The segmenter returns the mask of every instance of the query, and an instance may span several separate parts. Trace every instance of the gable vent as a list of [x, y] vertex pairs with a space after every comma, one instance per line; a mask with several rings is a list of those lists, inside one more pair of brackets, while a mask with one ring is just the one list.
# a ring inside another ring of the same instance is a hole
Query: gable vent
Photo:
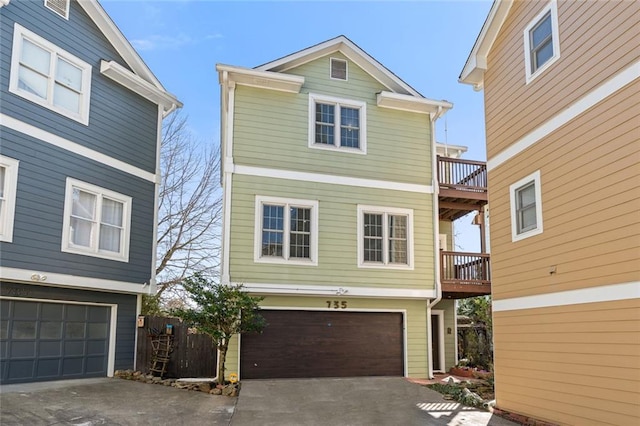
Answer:
[[331, 58], [331, 79], [347, 80], [347, 61], [339, 59]]
[[69, 4], [69, 0], [43, 0], [46, 7], [58, 14], [68, 20]]

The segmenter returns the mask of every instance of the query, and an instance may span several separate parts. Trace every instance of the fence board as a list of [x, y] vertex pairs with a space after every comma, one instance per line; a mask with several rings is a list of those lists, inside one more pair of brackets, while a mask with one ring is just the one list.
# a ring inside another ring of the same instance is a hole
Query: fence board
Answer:
[[151, 334], [159, 332], [165, 333], [167, 324], [171, 324], [173, 328], [172, 333], [174, 337], [174, 348], [170, 358], [165, 377], [177, 378], [196, 377], [212, 377], [216, 376], [217, 352], [211, 338], [205, 334], [189, 333], [189, 327], [178, 318], [146, 316], [144, 326], [137, 329], [138, 335], [136, 358], [136, 369], [148, 374], [152, 357]]

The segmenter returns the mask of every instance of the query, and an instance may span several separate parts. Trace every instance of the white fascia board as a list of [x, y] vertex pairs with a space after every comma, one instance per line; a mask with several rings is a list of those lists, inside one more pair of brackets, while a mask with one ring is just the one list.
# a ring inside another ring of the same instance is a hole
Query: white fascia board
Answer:
[[155, 284], [126, 282], [88, 277], [48, 272], [35, 269], [31, 270], [4, 267], [0, 266], [0, 280], [24, 283], [29, 284], [71, 288], [114, 292], [134, 294], [155, 294], [156, 290]]
[[435, 289], [413, 289], [391, 288], [363, 287], [345, 286], [343, 287], [318, 285], [298, 284], [260, 283], [232, 282], [233, 285], [242, 285], [243, 289], [249, 292], [259, 294], [299, 295], [318, 296], [337, 295], [341, 296], [377, 298], [421, 299], [426, 300], [435, 298], [436, 294]]
[[379, 82], [389, 89], [395, 91], [418, 97], [423, 97], [420, 93], [413, 88], [390, 71], [374, 58], [350, 40], [344, 36], [340, 36], [321, 43], [268, 63], [262, 65], [255, 68], [256, 70], [267, 71], [282, 72], [299, 66], [335, 52], [340, 52]]
[[77, 2], [86, 12], [125, 61], [132, 69], [139, 76], [162, 91], [166, 91], [160, 82], [155, 76], [103, 8], [96, 0], [83, 0]]
[[9, 4], [10, 0], [0, 0], [0, 8]]
[[436, 143], [436, 154], [440, 156], [451, 158], [459, 158], [468, 150], [467, 146], [447, 144], [440, 143]]
[[377, 94], [377, 106], [386, 108], [425, 114], [433, 114], [437, 113], [439, 108], [445, 110], [450, 110], [454, 105], [450, 102], [433, 100], [421, 97], [418, 98], [414, 96], [395, 93], [383, 91]]
[[268, 71], [262, 71], [240, 67], [232, 66], [221, 64], [217, 64], [216, 69], [219, 73], [221, 84], [225, 83], [222, 78], [225, 71], [227, 74], [227, 80], [226, 84], [233, 83], [242, 85], [280, 91], [291, 93], [299, 93], [301, 88], [305, 81], [304, 77], [300, 76], [279, 73]]
[[458, 82], [473, 85], [475, 90], [482, 90], [484, 83], [484, 74], [487, 69], [487, 57], [493, 45], [514, 1], [512, 0], [495, 0], [486, 19], [484, 24], [461, 73]]
[[127, 69], [116, 62], [102, 60], [100, 70], [102, 74], [129, 89], [135, 93], [158, 105], [163, 105], [165, 112], [170, 111], [176, 108], [182, 107], [182, 103], [173, 95], [165, 91], [158, 88]]

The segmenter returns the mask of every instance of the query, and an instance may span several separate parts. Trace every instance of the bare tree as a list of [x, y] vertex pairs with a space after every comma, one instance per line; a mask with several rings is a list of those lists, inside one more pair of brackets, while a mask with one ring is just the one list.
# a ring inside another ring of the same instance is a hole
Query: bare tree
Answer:
[[220, 162], [218, 149], [204, 146], [196, 141], [188, 128], [187, 117], [179, 113], [175, 113], [164, 121], [161, 151], [161, 164], [162, 178], [159, 191], [157, 250], [157, 291], [155, 299], [161, 304], [170, 303], [172, 299], [182, 299], [181, 281], [197, 272], [213, 278], [217, 276], [220, 256], [219, 238], [222, 206], [222, 199], [219, 184]]

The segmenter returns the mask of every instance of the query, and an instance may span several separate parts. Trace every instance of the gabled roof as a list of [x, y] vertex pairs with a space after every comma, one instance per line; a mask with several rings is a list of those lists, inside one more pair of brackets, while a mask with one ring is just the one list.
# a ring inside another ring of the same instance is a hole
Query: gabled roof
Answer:
[[[164, 107], [166, 113], [182, 106], [181, 102], [173, 95], [167, 91], [155, 76], [97, 0], [77, 0], [79, 4], [123, 59], [133, 72], [131, 72], [113, 61], [108, 62], [102, 61], [101, 72], [121, 84], [144, 97]], [[0, 0], [0, 7], [9, 5], [10, 0]]]
[[337, 37], [256, 67], [255, 69], [261, 71], [283, 72], [335, 52], [340, 52], [352, 61], [391, 91], [395, 93], [410, 95], [423, 98], [421, 94], [401, 79], [353, 42], [343, 35]]
[[459, 82], [473, 85], [475, 90], [482, 90], [484, 83], [484, 74], [487, 69], [487, 57], [508, 15], [510, 9], [514, 0], [494, 0], [493, 4], [477, 39], [461, 73], [459, 77]]

